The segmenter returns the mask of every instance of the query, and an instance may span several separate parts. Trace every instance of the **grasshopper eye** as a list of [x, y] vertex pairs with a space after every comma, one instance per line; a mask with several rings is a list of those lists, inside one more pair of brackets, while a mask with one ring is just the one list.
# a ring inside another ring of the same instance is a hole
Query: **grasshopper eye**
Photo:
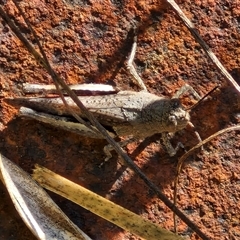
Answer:
[[187, 117], [183, 116], [179, 119], [183, 121], [187, 119], [185, 118]]
[[180, 103], [179, 99], [175, 98], [176, 99], [172, 99], [172, 104], [173, 108], [177, 108], [180, 107]]
[[170, 117], [169, 115], [169, 121], [171, 122], [176, 126], [177, 125], [177, 121], [175, 116], [171, 115]]

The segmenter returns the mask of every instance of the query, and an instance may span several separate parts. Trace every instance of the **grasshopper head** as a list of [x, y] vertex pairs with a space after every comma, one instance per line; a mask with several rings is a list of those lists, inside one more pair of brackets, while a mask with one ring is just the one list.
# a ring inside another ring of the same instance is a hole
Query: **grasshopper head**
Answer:
[[170, 112], [168, 119], [170, 121], [171, 125], [173, 125], [175, 129], [174, 131], [177, 131], [182, 129], [185, 128], [188, 123], [189, 121], [190, 123], [190, 117], [189, 113], [185, 110], [181, 104], [179, 99], [171, 99], [171, 103]]

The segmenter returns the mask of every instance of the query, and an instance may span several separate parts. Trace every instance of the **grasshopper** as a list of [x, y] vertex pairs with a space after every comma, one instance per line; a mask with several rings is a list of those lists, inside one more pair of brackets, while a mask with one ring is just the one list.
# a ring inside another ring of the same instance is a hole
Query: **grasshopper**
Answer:
[[[127, 64], [130, 72], [143, 90], [139, 92], [129, 91], [119, 91], [115, 90], [108, 85], [103, 85], [99, 84], [90, 86], [99, 90], [98, 94], [93, 96], [79, 96], [80, 100], [101, 124], [106, 127], [112, 137], [131, 137], [126, 141], [121, 143], [122, 146], [133, 140], [146, 138], [157, 133], [162, 133], [162, 138], [170, 156], [174, 156], [179, 148], [183, 145], [180, 143], [174, 148], [169, 141], [168, 137], [168, 133], [174, 133], [185, 128], [187, 125], [194, 126], [191, 122], [189, 113], [180, 103], [179, 96], [187, 90], [191, 90], [195, 97], [199, 99], [199, 96], [190, 86], [186, 85], [181, 89], [171, 98], [155, 95], [147, 92], [146, 87], [137, 73], [133, 65], [133, 61], [136, 50], [136, 39], [133, 44], [131, 53]], [[71, 121], [71, 115], [59, 97], [35, 97], [33, 98], [23, 98], [7, 99], [11, 103], [16, 103], [25, 106], [20, 108], [20, 116], [32, 118], [76, 133], [93, 138], [104, 138], [96, 132], [94, 128], [91, 129], [80, 123]], [[25, 85], [24, 92], [53, 91], [49, 87], [36, 85]], [[69, 106], [81, 118], [86, 119], [86, 117], [76, 105], [70, 97], [64, 97]], [[110, 148], [106, 146], [104, 149], [108, 159], [111, 157]], [[199, 140], [201, 140], [200, 136], [196, 133]], [[79, 85], [80, 89], [85, 87]], [[104, 92], [104, 96], [99, 94]], [[76, 90], [74, 85], [73, 90]]]

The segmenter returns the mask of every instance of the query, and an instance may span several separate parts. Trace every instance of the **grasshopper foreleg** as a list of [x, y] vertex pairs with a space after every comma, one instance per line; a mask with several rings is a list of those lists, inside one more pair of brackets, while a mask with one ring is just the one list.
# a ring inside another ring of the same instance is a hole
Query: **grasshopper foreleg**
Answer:
[[168, 133], [162, 133], [162, 140], [165, 147], [168, 153], [171, 157], [175, 155], [176, 155], [176, 154], [180, 147], [184, 149], [184, 145], [180, 142], [178, 142], [176, 147], [174, 148], [170, 142], [169, 139]]

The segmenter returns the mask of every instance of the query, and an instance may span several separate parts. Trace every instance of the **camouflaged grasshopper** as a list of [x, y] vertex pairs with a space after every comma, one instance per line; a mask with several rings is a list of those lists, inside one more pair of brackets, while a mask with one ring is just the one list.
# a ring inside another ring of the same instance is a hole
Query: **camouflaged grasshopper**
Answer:
[[[128, 62], [128, 68], [143, 90], [139, 92], [129, 91], [118, 91], [107, 85], [98, 84], [89, 86], [93, 87], [98, 90], [100, 94], [106, 93], [105, 95], [83, 96], [79, 96], [80, 100], [101, 124], [106, 127], [112, 137], [123, 137], [128, 136], [131, 140], [142, 139], [153, 135], [157, 133], [162, 133], [162, 138], [170, 156], [174, 156], [181, 145], [180, 142], [175, 149], [169, 142], [168, 133], [174, 133], [185, 128], [187, 125], [194, 126], [190, 121], [190, 115], [180, 103], [179, 96], [186, 91], [190, 89], [196, 98], [200, 98], [196, 92], [191, 87], [187, 85], [178, 91], [172, 98], [162, 97], [147, 92], [144, 84], [132, 64], [136, 50], [136, 42], [135, 40]], [[60, 97], [53, 97], [49, 98], [43, 97], [38, 98], [18, 98], [7, 100], [11, 103], [15, 102], [25, 107], [20, 107], [20, 116], [33, 118], [40, 121], [75, 132], [78, 134], [94, 138], [103, 138], [101, 135], [81, 123], [73, 122], [69, 113], [62, 101]], [[46, 91], [53, 90], [46, 86], [32, 85], [25, 85], [24, 92], [40, 91]], [[70, 97], [64, 97], [67, 103], [82, 119], [86, 118]], [[107, 159], [111, 157], [108, 147], [104, 147]], [[79, 85], [81, 92], [86, 85]], [[123, 146], [130, 141], [129, 139], [121, 144]], [[198, 134], [196, 134], [199, 140], [201, 140]], [[71, 88], [76, 91], [75, 87]], [[92, 92], [94, 90], [88, 89]]]

